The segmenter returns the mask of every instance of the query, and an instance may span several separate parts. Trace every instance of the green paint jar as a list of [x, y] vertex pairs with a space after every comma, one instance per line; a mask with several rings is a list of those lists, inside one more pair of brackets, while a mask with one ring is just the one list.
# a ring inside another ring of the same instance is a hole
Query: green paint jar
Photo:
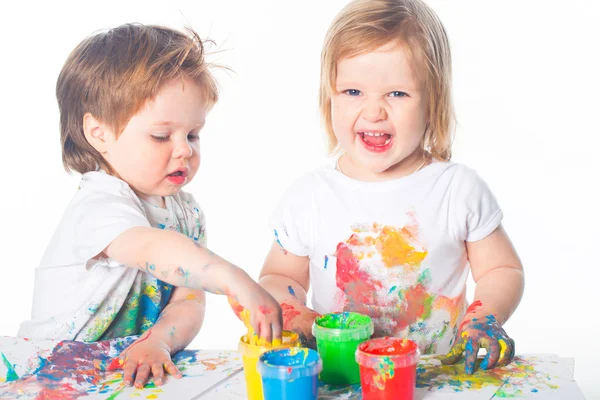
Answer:
[[355, 355], [358, 345], [369, 339], [373, 333], [374, 329], [373, 323], [370, 317], [362, 314], [351, 312], [325, 314], [317, 318], [313, 323], [312, 332], [316, 340], [318, 352], [322, 359], [323, 367], [319, 377], [324, 383], [338, 385], [348, 385], [360, 382], [359, 367], [355, 359]]

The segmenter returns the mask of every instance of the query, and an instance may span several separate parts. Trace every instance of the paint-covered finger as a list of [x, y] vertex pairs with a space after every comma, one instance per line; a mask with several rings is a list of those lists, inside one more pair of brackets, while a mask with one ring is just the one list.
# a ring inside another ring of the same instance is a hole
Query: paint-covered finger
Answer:
[[136, 388], [140, 389], [144, 387], [148, 379], [150, 372], [151, 369], [149, 365], [145, 363], [139, 365], [137, 369], [134, 385]]
[[481, 339], [481, 345], [486, 348], [487, 353], [479, 367], [483, 370], [493, 369], [496, 365], [500, 356], [500, 347], [497, 341], [491, 341], [487, 339]]
[[164, 382], [164, 371], [163, 364], [157, 363], [156, 363], [151, 366], [152, 376], [153, 374], [153, 380], [156, 386], [161, 386]]
[[498, 343], [500, 350], [500, 356], [498, 362], [498, 366], [506, 365], [511, 362], [514, 356], [515, 352], [515, 344], [513, 339], [507, 337], [506, 339], [502, 338], [498, 339]]
[[273, 335], [272, 339], [274, 343], [281, 343], [282, 337], [282, 325], [276, 323], [271, 325], [272, 335]]
[[451, 349], [441, 360], [442, 364], [447, 365], [455, 364], [457, 362], [462, 358], [464, 350], [464, 339], [460, 339]]
[[135, 375], [137, 368], [137, 363], [132, 360], [126, 360], [124, 365], [123, 368], [123, 380], [125, 385], [128, 386], [132, 386]]
[[259, 324], [259, 337], [261, 341], [261, 343], [270, 344], [272, 340], [273, 334], [272, 336], [272, 331], [271, 324], [267, 322], [264, 318], [262, 318]]
[[171, 375], [178, 379], [179, 379], [183, 376], [179, 369], [177, 367], [172, 361], [169, 361], [164, 363], [164, 369]]
[[465, 345], [465, 374], [473, 374], [475, 367], [477, 359], [479, 348], [479, 343], [472, 338], [468, 338]]

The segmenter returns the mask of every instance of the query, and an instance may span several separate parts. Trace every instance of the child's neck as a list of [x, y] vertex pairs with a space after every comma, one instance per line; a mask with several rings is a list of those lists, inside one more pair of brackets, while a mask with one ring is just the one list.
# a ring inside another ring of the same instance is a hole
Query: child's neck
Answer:
[[427, 165], [431, 163], [431, 156], [426, 152], [419, 148], [406, 158], [382, 172], [373, 172], [368, 170], [356, 162], [346, 154], [342, 155], [338, 161], [338, 169], [344, 174], [353, 179], [368, 182], [374, 182], [391, 180], [401, 178], [412, 174], [418, 171]]

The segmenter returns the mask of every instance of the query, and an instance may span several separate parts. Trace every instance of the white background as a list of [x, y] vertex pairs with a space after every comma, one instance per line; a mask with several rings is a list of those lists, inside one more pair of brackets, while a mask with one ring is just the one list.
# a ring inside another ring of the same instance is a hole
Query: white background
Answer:
[[[225, 1], [211, 0], [141, 2], [107, 1], [4, 5], [0, 19], [0, 117], [2, 189], [0, 200], [2, 219], [0, 294], [0, 335], [15, 335], [20, 322], [29, 317], [34, 271], [66, 205], [76, 190], [78, 178], [62, 171], [57, 111], [54, 93], [56, 78], [69, 52], [87, 34], [127, 22], [160, 23], [179, 28], [187, 24], [216, 41], [221, 52], [211, 59], [231, 67], [235, 73], [216, 73], [222, 89], [221, 100], [210, 115], [201, 139], [202, 159], [200, 174], [187, 188], [199, 199], [209, 219], [209, 248], [248, 270], [255, 279], [272, 238], [267, 218], [285, 188], [302, 173], [327, 161], [317, 105], [320, 50], [325, 31], [346, 0], [315, 0], [299, 2], [284, 0]], [[435, 1], [430, 2], [448, 29], [453, 52], [455, 104], [459, 123], [452, 160], [470, 165], [489, 183], [505, 212], [504, 225], [515, 244], [526, 268], [526, 291], [521, 305], [505, 328], [516, 341], [518, 353], [543, 352], [575, 357], [575, 377], [588, 398], [600, 399], [598, 358], [600, 354], [599, 292], [600, 200], [598, 193], [600, 165], [599, 84], [600, 8], [597, 1]], [[222, 297], [209, 296], [205, 325], [191, 346], [197, 348], [235, 348], [243, 328]]]

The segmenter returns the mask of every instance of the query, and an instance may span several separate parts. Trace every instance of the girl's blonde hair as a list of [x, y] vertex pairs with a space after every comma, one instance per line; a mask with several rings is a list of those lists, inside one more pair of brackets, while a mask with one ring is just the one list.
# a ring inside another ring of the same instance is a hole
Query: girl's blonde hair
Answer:
[[196, 82], [203, 90], [207, 106], [211, 107], [218, 101], [218, 90], [216, 81], [210, 71], [210, 65], [205, 60], [204, 43], [192, 28], [182, 32], [167, 27], [137, 24], [125, 24], [105, 32], [95, 34], [83, 40], [71, 53], [62, 69], [57, 82], [56, 93], [60, 114], [60, 126], [63, 164], [67, 171], [76, 171], [82, 174], [100, 167], [111, 170], [110, 166], [85, 138], [83, 130], [83, 117], [88, 112], [101, 121], [110, 125], [118, 137], [131, 117], [139, 111], [147, 101], [153, 99], [164, 85], [173, 79], [186, 76]]
[[337, 16], [328, 30], [323, 47], [321, 61], [320, 102], [321, 116], [325, 125], [330, 153], [339, 150], [338, 143], [332, 128], [331, 97], [336, 91], [335, 85], [338, 61], [370, 52], [390, 42], [397, 41], [407, 45], [413, 66], [413, 70], [421, 80], [428, 100], [428, 124], [422, 143], [423, 148], [429, 151], [434, 157], [449, 160], [451, 156], [451, 145], [454, 128], [454, 113], [451, 98], [451, 57], [449, 43], [445, 29], [436, 14], [422, 0], [353, 0]]

